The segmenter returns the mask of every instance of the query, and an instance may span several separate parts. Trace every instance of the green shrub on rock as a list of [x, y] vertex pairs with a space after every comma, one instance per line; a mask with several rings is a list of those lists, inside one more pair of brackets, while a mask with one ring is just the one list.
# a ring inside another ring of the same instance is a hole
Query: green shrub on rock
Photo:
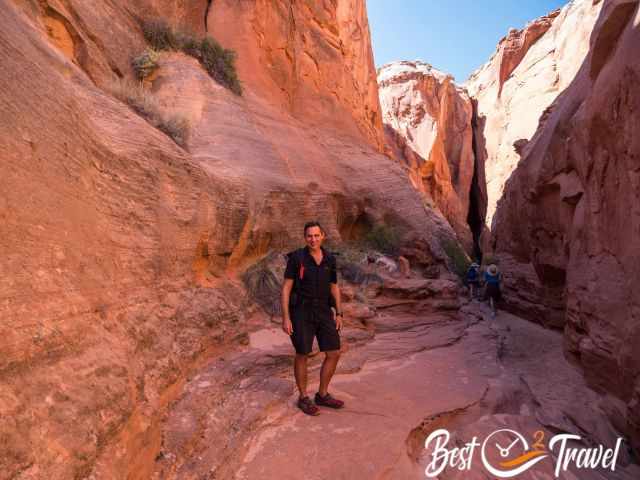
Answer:
[[200, 61], [209, 74], [217, 81], [228, 88], [237, 95], [241, 95], [242, 91], [239, 79], [236, 72], [235, 63], [236, 55], [233, 50], [225, 49], [212, 38], [208, 37], [202, 40], [200, 47]]
[[156, 50], [170, 50], [177, 49], [176, 38], [172, 28], [168, 24], [167, 22], [161, 19], [149, 19], [142, 21], [141, 25], [143, 34], [148, 43]]
[[216, 40], [209, 36], [199, 39], [192, 33], [174, 30], [167, 22], [161, 19], [142, 20], [142, 28], [143, 34], [148, 43], [156, 50], [173, 50], [180, 51], [197, 59], [210, 76], [219, 83], [238, 95], [242, 95], [242, 88], [235, 66], [236, 54], [233, 50], [223, 48]]
[[387, 225], [385, 224], [380, 224], [373, 227], [365, 236], [365, 242], [369, 247], [389, 255], [397, 255], [399, 248], [400, 238], [396, 231]]
[[148, 49], [136, 57], [132, 61], [132, 67], [138, 80], [143, 80], [153, 73], [159, 66], [158, 64], [159, 54], [156, 50]]

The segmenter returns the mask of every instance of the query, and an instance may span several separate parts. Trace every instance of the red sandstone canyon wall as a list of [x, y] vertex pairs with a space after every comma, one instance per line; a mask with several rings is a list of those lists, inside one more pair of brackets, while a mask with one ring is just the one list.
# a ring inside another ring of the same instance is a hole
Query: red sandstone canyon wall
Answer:
[[509, 178], [497, 207], [491, 244], [504, 271], [508, 303], [535, 321], [564, 328], [566, 352], [580, 364], [590, 386], [608, 394], [607, 409], [638, 450], [640, 428], [640, 354], [640, 261], [640, 147], [637, 131], [640, 120], [640, 67], [636, 59], [640, 41], [638, 2], [613, 0], [603, 3], [589, 40], [588, 53], [572, 79], [543, 115], [533, 136], [519, 151], [520, 160]]
[[[602, 3], [589, 0], [579, 0], [568, 4], [560, 10], [532, 21], [522, 30], [512, 29], [500, 42], [490, 60], [479, 69], [463, 84], [475, 103], [476, 127], [476, 139], [481, 142], [476, 145], [477, 160], [484, 168], [486, 175], [487, 207], [486, 224], [490, 230], [498, 199], [502, 196], [505, 183], [519, 162], [518, 148], [532, 137], [536, 130], [539, 118], [559, 94], [571, 83], [589, 48], [589, 38]], [[487, 239], [485, 234], [484, 247]]]
[[[62, 0], [16, 2], [0, 0], [0, 152], [0, 215], [2, 219], [0, 297], [0, 436], [3, 447], [0, 478], [81, 478], [93, 474], [100, 478], [147, 478], [161, 441], [158, 426], [163, 412], [199, 360], [247, 341], [249, 302], [236, 274], [270, 250], [281, 250], [300, 244], [302, 222], [315, 217], [324, 223], [332, 243], [359, 239], [372, 226], [383, 222], [404, 232], [404, 243], [423, 259], [444, 258], [438, 238], [455, 236], [441, 214], [425, 205], [399, 165], [380, 153], [382, 130], [364, 1], [294, 3], [290, 8], [258, 2], [212, 2], [205, 21], [207, 2], [90, 2]], [[108, 85], [119, 77], [132, 78], [131, 58], [147, 47], [137, 20], [155, 15], [204, 35], [206, 29], [236, 52], [244, 94], [240, 98], [212, 80], [195, 59], [178, 52], [161, 52], [158, 71], [148, 86], [163, 110], [188, 118], [191, 134], [185, 149], [109, 93]]]
[[207, 17], [208, 31], [224, 44], [238, 52], [240, 75], [248, 86], [260, 96], [282, 107], [307, 123], [325, 126], [332, 124], [335, 128], [350, 131], [356, 126], [372, 144], [382, 149], [382, 127], [365, 1], [359, 0], [287, 2], [279, 1], [238, 2], [231, 0], [213, 1]]

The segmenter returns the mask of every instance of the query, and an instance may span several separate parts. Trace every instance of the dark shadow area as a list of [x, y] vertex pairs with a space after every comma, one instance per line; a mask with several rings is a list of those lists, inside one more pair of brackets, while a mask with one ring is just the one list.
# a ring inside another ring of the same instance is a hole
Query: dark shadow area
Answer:
[[467, 222], [472, 233], [473, 243], [473, 255], [478, 261], [482, 260], [483, 254], [480, 240], [484, 227], [486, 217], [487, 205], [486, 178], [485, 174], [486, 144], [483, 132], [486, 120], [485, 116], [478, 116], [477, 100], [472, 98], [472, 131], [473, 135], [472, 144], [474, 159], [474, 168], [470, 192], [469, 193], [469, 209], [467, 218]]

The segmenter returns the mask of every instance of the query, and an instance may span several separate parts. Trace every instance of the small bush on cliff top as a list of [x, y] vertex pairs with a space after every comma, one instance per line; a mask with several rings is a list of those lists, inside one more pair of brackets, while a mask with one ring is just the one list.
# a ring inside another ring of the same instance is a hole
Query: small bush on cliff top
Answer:
[[146, 78], [158, 68], [159, 53], [156, 50], [148, 49], [141, 54], [134, 58], [131, 63], [138, 80], [142, 80]]
[[179, 115], [163, 114], [155, 96], [150, 92], [144, 89], [141, 84], [119, 79], [110, 85], [110, 92], [117, 98], [127, 104], [137, 113], [148, 121], [151, 125], [160, 130], [169, 136], [180, 146], [185, 147], [187, 143], [189, 134], [189, 124], [187, 119]]
[[221, 84], [224, 85], [237, 95], [241, 95], [242, 91], [241, 85], [236, 71], [235, 64], [236, 55], [234, 51], [222, 48], [213, 38], [208, 37], [202, 40], [200, 47], [200, 55], [199, 59], [204, 67], [213, 78]]
[[163, 19], [152, 19], [142, 21], [142, 30], [146, 39], [155, 50], [178, 50], [197, 59], [209, 74], [213, 78], [219, 83], [238, 95], [242, 95], [242, 87], [235, 67], [236, 53], [232, 50], [223, 48], [218, 42], [211, 37], [197, 39], [192, 33], [173, 30]]

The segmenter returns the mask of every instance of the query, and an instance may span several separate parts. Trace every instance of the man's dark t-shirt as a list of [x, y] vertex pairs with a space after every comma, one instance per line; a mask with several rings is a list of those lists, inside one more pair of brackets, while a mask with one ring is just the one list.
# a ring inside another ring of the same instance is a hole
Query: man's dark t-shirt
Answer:
[[[316, 337], [320, 351], [333, 351], [340, 350], [341, 346], [340, 337], [334, 320], [331, 315], [330, 306], [335, 306], [335, 302], [330, 290], [330, 283], [337, 284], [337, 273], [335, 257], [322, 248], [323, 258], [318, 266], [307, 247], [290, 253], [284, 275], [285, 279], [293, 279], [298, 284], [295, 304], [292, 305], [291, 320], [293, 331], [291, 335], [291, 340], [297, 354], [309, 354], [312, 350], [313, 341]], [[303, 266], [303, 278], [299, 277], [300, 269], [299, 258]]]
[[[303, 278], [297, 280], [298, 284], [298, 295], [304, 298], [314, 298], [324, 302], [329, 302], [331, 297], [330, 288], [330, 283], [337, 284], [337, 270], [335, 257], [321, 247], [323, 254], [323, 258], [320, 264], [318, 265], [310, 252], [308, 247], [303, 247], [301, 256], [303, 267]], [[293, 252], [289, 257], [285, 271], [284, 277], [290, 279], [296, 279], [299, 275], [299, 265], [297, 257], [297, 252]]]

